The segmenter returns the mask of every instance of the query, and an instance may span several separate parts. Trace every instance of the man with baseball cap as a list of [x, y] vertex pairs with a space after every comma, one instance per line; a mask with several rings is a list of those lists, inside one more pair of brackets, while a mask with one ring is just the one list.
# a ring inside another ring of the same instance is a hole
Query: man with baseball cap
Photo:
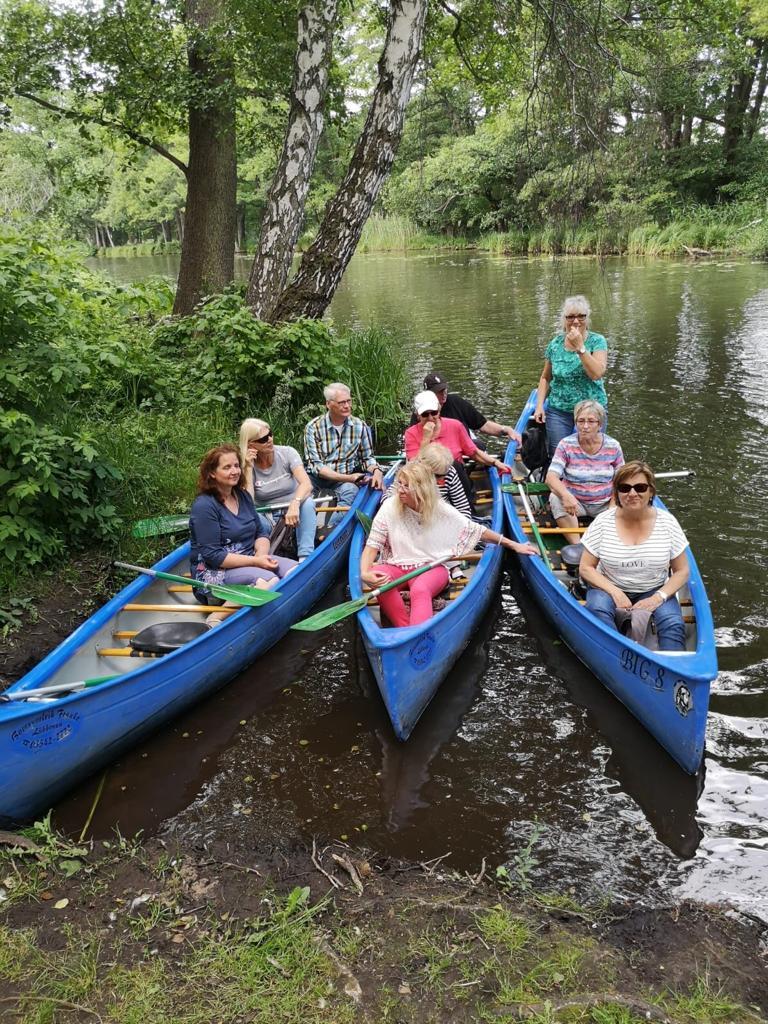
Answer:
[[[424, 389], [435, 393], [440, 403], [441, 416], [460, 421], [468, 430], [492, 436], [506, 436], [521, 442], [520, 435], [511, 427], [488, 419], [470, 402], [459, 395], [449, 393], [447, 380], [443, 374], [433, 371], [424, 376]], [[418, 423], [418, 418], [414, 415], [411, 420], [412, 424]]]
[[414, 406], [417, 422], [406, 430], [404, 436], [406, 458], [410, 460], [416, 458], [423, 449], [433, 442], [438, 442], [450, 450], [453, 456], [455, 466], [471, 503], [472, 497], [471, 483], [462, 462], [464, 456], [486, 465], [496, 467], [501, 474], [510, 473], [511, 469], [500, 460], [479, 449], [471, 438], [463, 423], [457, 420], [443, 417], [438, 395], [430, 389], [417, 393], [414, 399]]

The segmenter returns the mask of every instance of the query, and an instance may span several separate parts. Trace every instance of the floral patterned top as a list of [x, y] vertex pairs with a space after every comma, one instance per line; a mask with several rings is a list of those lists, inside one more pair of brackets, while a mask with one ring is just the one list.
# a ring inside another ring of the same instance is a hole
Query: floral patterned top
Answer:
[[[551, 363], [552, 375], [548, 399], [550, 406], [563, 412], [572, 413], [575, 405], [582, 400], [590, 399], [598, 402], [607, 410], [607, 396], [602, 379], [594, 381], [585, 373], [578, 353], [564, 349], [565, 334], [560, 333], [549, 342], [545, 351], [545, 358]], [[583, 345], [588, 352], [607, 351], [607, 342], [605, 336], [589, 331]]]

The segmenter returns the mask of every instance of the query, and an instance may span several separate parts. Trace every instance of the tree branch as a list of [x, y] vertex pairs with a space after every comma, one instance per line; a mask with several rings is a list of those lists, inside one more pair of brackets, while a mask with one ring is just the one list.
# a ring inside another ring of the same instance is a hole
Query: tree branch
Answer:
[[33, 94], [18, 90], [15, 94], [53, 112], [68, 120], [78, 123], [85, 123], [96, 124], [122, 134], [132, 140], [153, 150], [168, 160], [180, 170], [188, 178], [188, 166], [160, 143], [138, 132], [119, 121], [112, 120], [92, 114], [85, 114], [59, 106]]

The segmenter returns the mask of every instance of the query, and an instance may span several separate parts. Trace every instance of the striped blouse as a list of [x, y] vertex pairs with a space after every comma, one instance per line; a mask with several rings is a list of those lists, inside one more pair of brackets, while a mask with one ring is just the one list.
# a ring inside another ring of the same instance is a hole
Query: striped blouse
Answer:
[[638, 545], [628, 545], [622, 542], [616, 531], [616, 508], [610, 508], [596, 517], [583, 537], [582, 543], [591, 554], [599, 559], [598, 570], [612, 583], [626, 593], [643, 593], [663, 587], [669, 575], [670, 562], [685, 550], [689, 543], [676, 518], [665, 509], [655, 508], [656, 518], [650, 537]]
[[576, 499], [584, 505], [601, 504], [610, 501], [614, 474], [625, 462], [621, 447], [617, 441], [607, 435], [603, 435], [603, 443], [599, 450], [591, 455], [584, 451], [578, 443], [578, 435], [574, 433], [562, 439], [557, 446], [549, 470], [561, 479]]

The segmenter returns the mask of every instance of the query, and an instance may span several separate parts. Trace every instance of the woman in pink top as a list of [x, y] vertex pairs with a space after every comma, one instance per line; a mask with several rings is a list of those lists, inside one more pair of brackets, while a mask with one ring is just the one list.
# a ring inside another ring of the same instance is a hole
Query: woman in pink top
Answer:
[[[402, 468], [398, 474], [391, 496], [384, 500], [374, 520], [362, 554], [360, 569], [362, 580], [373, 588], [399, 578], [414, 569], [442, 558], [457, 557], [470, 551], [480, 542], [497, 543], [522, 555], [536, 555], [538, 550], [530, 544], [518, 544], [467, 518], [441, 499], [431, 468], [420, 462], [412, 462]], [[399, 588], [382, 593], [378, 599], [382, 612], [393, 625], [398, 627], [421, 624], [432, 616], [432, 599], [448, 584], [448, 571], [442, 564], [402, 584], [410, 590], [410, 611], [406, 608]]]
[[409, 461], [416, 458], [422, 449], [431, 443], [437, 441], [451, 451], [458, 472], [471, 500], [471, 487], [462, 462], [463, 457], [471, 458], [480, 463], [495, 467], [500, 474], [511, 474], [511, 469], [500, 460], [479, 449], [473, 442], [461, 421], [441, 418], [439, 401], [434, 391], [422, 391], [415, 396], [414, 409], [419, 418], [419, 422], [408, 428], [404, 435], [406, 457]]

